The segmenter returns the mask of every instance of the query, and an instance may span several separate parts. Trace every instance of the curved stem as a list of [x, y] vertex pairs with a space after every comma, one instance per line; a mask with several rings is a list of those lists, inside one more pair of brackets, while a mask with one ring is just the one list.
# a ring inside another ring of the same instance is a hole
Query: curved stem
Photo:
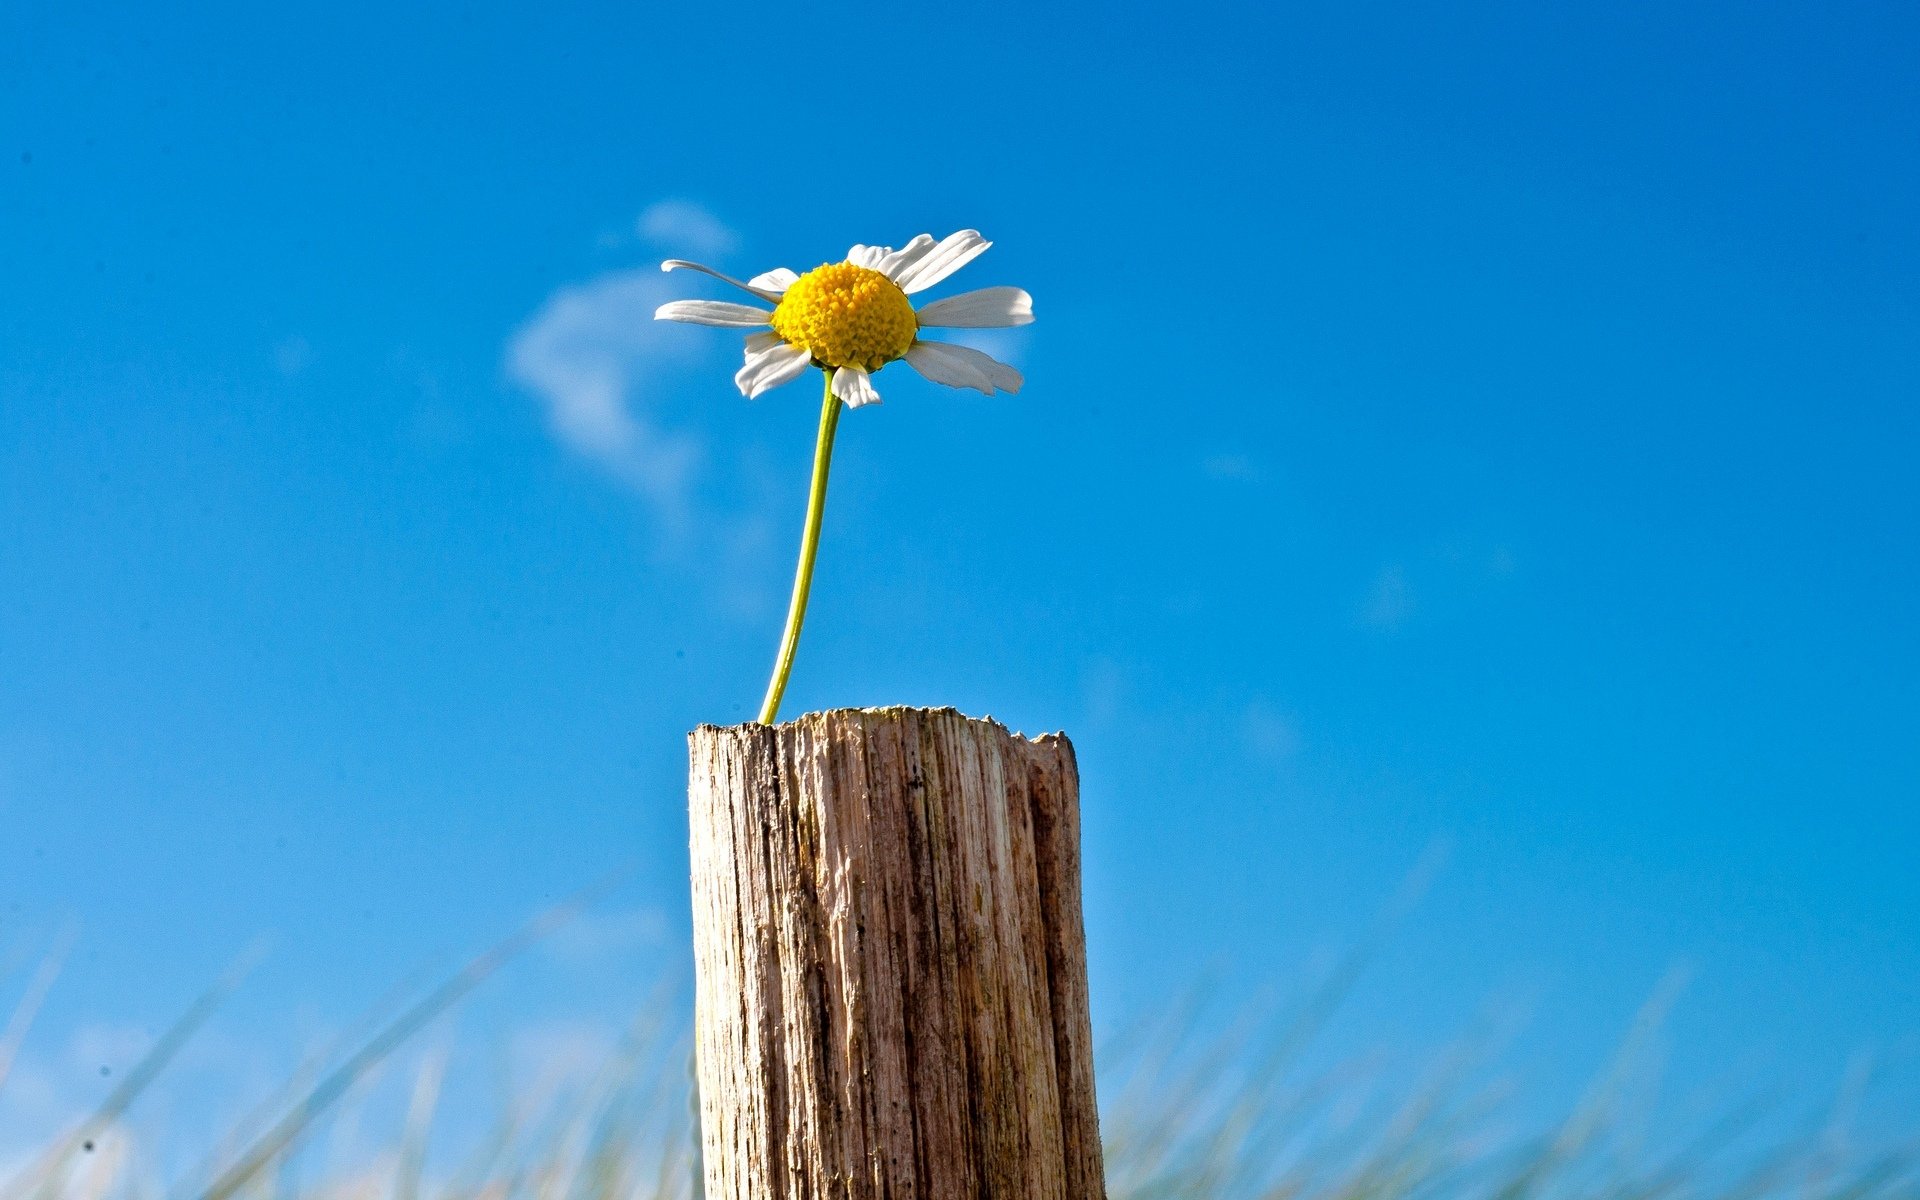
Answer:
[[833, 371], [827, 368], [824, 400], [813, 464], [811, 485], [798, 566], [786, 622], [773, 673], [757, 721], [765, 726], [774, 724], [793, 664], [807, 605], [822, 523], [833, 444], [842, 403], [832, 391]]

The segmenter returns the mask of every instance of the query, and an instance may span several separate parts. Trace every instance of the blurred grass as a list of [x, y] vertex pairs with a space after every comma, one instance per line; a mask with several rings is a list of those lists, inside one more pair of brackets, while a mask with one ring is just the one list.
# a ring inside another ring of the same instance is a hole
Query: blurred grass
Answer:
[[[1920, 1113], [1896, 1144], [1859, 1144], [1848, 1129], [1849, 1094], [1799, 1113], [1735, 1097], [1702, 1119], [1679, 1121], [1651, 1103], [1649, 1045], [1680, 989], [1677, 977], [1664, 983], [1636, 1017], [1615, 1058], [1562, 1121], [1528, 1129], [1518, 1114], [1535, 1111], [1510, 1084], [1491, 1039], [1469, 1037], [1425, 1067], [1365, 1060], [1325, 1065], [1316, 1044], [1372, 950], [1364, 945], [1287, 1010], [1220, 1022], [1199, 993], [1119, 1035], [1102, 1052], [1103, 1123], [1112, 1200], [1920, 1200]], [[433, 1148], [449, 1054], [443, 1046], [418, 1057], [401, 1115], [371, 1153], [313, 1145], [362, 1121], [372, 1082], [396, 1051], [516, 954], [577, 912], [584, 899], [544, 915], [326, 1061], [318, 1062], [228, 1131], [201, 1166], [162, 1180], [125, 1115], [245, 973], [237, 966], [165, 1033], [103, 1103], [0, 1187], [1, 1200], [689, 1200], [699, 1194], [686, 1042], [657, 1020], [641, 1020], [589, 1078], [551, 1097], [531, 1089], [506, 1096], [491, 1130], [452, 1153]], [[0, 1029], [0, 1085], [59, 964], [51, 954]]]

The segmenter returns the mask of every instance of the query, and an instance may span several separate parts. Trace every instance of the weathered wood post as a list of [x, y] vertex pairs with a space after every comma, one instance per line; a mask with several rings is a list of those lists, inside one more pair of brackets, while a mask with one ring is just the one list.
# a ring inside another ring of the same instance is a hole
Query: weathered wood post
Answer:
[[700, 727], [690, 735], [691, 850], [697, 981], [697, 1050], [707, 1200], [1102, 1200], [1105, 1194], [1096, 1112], [1080, 883], [1077, 769], [1071, 744], [1060, 734], [1028, 739], [949, 709], [892, 708], [814, 713], [777, 726]]

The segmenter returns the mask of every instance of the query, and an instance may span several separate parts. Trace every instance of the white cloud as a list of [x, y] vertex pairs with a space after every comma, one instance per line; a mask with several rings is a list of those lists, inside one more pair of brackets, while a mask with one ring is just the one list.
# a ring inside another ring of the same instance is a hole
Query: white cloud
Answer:
[[1249, 749], [1258, 757], [1269, 760], [1292, 758], [1301, 749], [1301, 738], [1298, 727], [1293, 718], [1266, 699], [1257, 698], [1248, 705], [1241, 715], [1242, 734]]
[[637, 951], [662, 945], [669, 933], [666, 915], [654, 907], [638, 907], [619, 911], [581, 913], [552, 934], [544, 944], [545, 950], [556, 959], [575, 964], [590, 964], [631, 955]]
[[641, 237], [672, 253], [674, 257], [723, 256], [738, 249], [740, 239], [736, 232], [714, 215], [696, 204], [679, 200], [666, 200], [655, 203], [642, 212], [636, 222], [636, 230]]
[[511, 1035], [508, 1047], [509, 1066], [535, 1108], [543, 1107], [553, 1095], [577, 1089], [598, 1075], [619, 1052], [620, 1031], [610, 1023], [582, 1018], [553, 1018], [519, 1029]]
[[601, 465], [651, 498], [671, 525], [685, 517], [703, 453], [699, 440], [690, 434], [667, 430], [645, 412], [646, 384], [656, 369], [682, 352], [676, 329], [653, 319], [654, 309], [676, 295], [667, 278], [652, 267], [610, 272], [586, 283], [564, 287], [552, 295], [510, 339], [506, 366], [512, 379], [537, 395], [546, 406], [550, 429], [562, 444]]
[[300, 374], [312, 359], [312, 347], [304, 336], [295, 335], [284, 339], [274, 344], [273, 353], [276, 367], [281, 375], [290, 378]]
[[1259, 478], [1260, 473], [1252, 458], [1244, 453], [1220, 453], [1203, 458], [1201, 465], [1203, 473], [1212, 479], [1240, 482], [1252, 482]]
[[1383, 568], [1375, 578], [1362, 614], [1364, 623], [1383, 630], [1396, 630], [1413, 614], [1414, 599], [1404, 566], [1394, 564]]
[[1084, 721], [1090, 726], [1105, 726], [1118, 720], [1128, 705], [1130, 688], [1126, 672], [1118, 662], [1104, 657], [1095, 657], [1083, 663], [1080, 682]]
[[[669, 279], [652, 262], [560, 288], [512, 335], [507, 348], [507, 371], [512, 380], [537, 395], [546, 407], [549, 427], [561, 444], [595, 462], [652, 500], [671, 533], [685, 524], [705, 453], [702, 441], [692, 433], [664, 426], [651, 402], [663, 368], [704, 356], [718, 344], [688, 336], [694, 331], [655, 321], [652, 314], [662, 303], [688, 295], [680, 280]], [[666, 254], [719, 259], [738, 249], [740, 235], [712, 213], [686, 200], [664, 200], [648, 206], [635, 221], [636, 233]]]
[[[664, 275], [651, 263], [605, 273], [558, 289], [510, 336], [505, 351], [506, 375], [541, 401], [548, 427], [558, 443], [637, 491], [655, 511], [662, 555], [683, 567], [696, 568], [717, 610], [738, 618], [761, 618], [783, 594], [779, 570], [768, 574], [765, 564], [788, 553], [772, 551], [771, 513], [784, 517], [792, 503], [791, 471], [756, 469], [752, 446], [714, 443], [668, 414], [667, 404], [696, 370], [710, 373], [706, 386], [722, 387], [738, 362], [740, 339], [735, 331], [694, 329], [652, 319], [659, 304], [704, 293], [684, 277]], [[718, 258], [739, 241], [737, 235], [711, 214], [682, 201], [655, 203], [638, 218], [639, 232], [673, 254]]]
[[[36, 1053], [29, 1045], [0, 1090], [0, 1183], [16, 1176], [3, 1167], [36, 1161], [47, 1147], [96, 1111], [101, 1100], [147, 1052], [153, 1040], [151, 1033], [139, 1026], [91, 1023], [75, 1028], [52, 1053]], [[117, 1123], [94, 1134], [95, 1155], [86, 1156], [87, 1169], [96, 1170], [109, 1163], [117, 1171], [124, 1140], [122, 1127]]]
[[153, 1042], [153, 1033], [138, 1025], [113, 1025], [96, 1023], [82, 1026], [73, 1033], [69, 1048], [70, 1062], [83, 1072], [96, 1071], [104, 1078], [122, 1073], [136, 1064], [145, 1056]]
[[1358, 623], [1383, 631], [1398, 631], [1417, 615], [1424, 621], [1459, 618], [1497, 600], [1507, 583], [1520, 568], [1513, 550], [1505, 544], [1456, 539], [1436, 542], [1408, 556], [1384, 565], [1375, 575], [1358, 610]]

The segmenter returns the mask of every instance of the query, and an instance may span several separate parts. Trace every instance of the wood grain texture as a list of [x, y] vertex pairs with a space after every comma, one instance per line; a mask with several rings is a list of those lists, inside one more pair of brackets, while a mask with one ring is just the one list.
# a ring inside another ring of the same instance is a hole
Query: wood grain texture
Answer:
[[890, 708], [813, 713], [779, 726], [700, 727], [690, 735], [690, 813], [702, 1130], [708, 1200], [909, 1200], [1100, 1200], [1105, 1194], [1095, 1101], [1080, 880], [1077, 763], [1064, 735], [1028, 739], [949, 709]]

